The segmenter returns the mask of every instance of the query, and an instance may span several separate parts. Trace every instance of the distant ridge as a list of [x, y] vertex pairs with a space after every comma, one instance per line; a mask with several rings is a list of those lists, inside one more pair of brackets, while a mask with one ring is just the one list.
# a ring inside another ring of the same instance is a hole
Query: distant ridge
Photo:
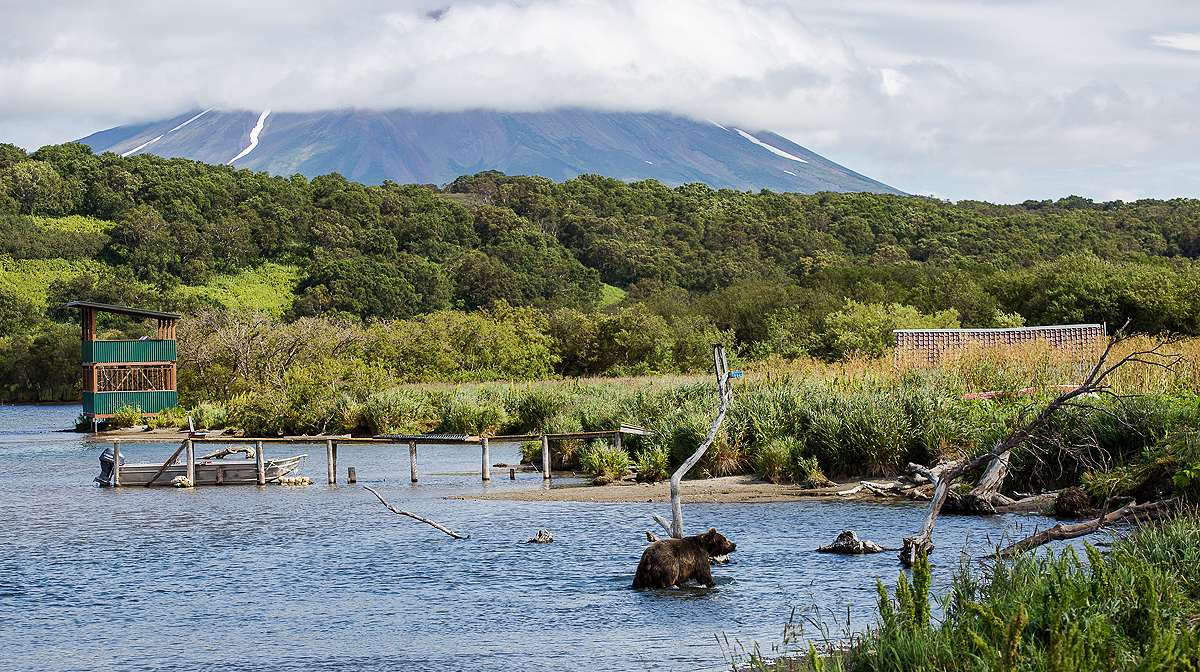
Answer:
[[305, 113], [197, 110], [169, 120], [104, 130], [79, 140], [99, 152], [110, 151], [124, 155], [142, 153], [220, 163], [282, 175], [302, 174], [309, 177], [336, 172], [350, 179], [375, 185], [389, 179], [398, 183], [445, 184], [459, 176], [493, 169], [509, 174], [541, 175], [560, 182], [588, 172], [627, 181], [655, 179], [670, 186], [700, 181], [714, 188], [810, 193], [818, 191], [904, 193], [834, 163], [772, 132], [740, 129], [661, 113], [622, 113], [565, 109], [547, 112], [509, 113], [486, 110], [439, 112], [352, 110]]

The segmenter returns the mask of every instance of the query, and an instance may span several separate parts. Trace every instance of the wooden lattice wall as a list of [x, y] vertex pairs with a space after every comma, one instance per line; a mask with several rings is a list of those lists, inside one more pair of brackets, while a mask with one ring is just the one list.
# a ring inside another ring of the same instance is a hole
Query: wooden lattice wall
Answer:
[[1053, 351], [1074, 361], [1089, 361], [1095, 359], [1097, 344], [1103, 344], [1106, 337], [1106, 325], [1102, 324], [1069, 325], [991, 329], [939, 329], [895, 330], [896, 340], [896, 357], [898, 361], [913, 362], [936, 365], [947, 351], [965, 349], [971, 347], [992, 348], [1009, 347], [1028, 343], [1043, 342]]

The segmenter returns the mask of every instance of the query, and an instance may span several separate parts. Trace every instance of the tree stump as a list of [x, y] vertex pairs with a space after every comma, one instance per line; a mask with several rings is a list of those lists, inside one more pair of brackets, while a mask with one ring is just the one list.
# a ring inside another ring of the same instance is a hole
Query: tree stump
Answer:
[[1055, 500], [1054, 509], [1056, 517], [1074, 519], [1082, 517], [1084, 512], [1091, 508], [1090, 497], [1079, 488], [1074, 486], [1063, 489]]
[[843, 531], [831, 544], [817, 548], [818, 552], [853, 555], [884, 552], [882, 551], [888, 550], [873, 542], [859, 539], [854, 531]]

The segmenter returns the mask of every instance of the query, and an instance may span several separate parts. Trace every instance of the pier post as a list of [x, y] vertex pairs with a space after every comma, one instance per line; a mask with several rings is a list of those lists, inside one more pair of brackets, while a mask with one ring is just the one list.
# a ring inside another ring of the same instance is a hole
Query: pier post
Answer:
[[348, 467], [348, 474], [347, 483], [353, 484], [357, 482], [356, 473], [356, 467]]
[[417, 445], [415, 440], [409, 442], [410, 467], [411, 477], [411, 483], [418, 483], [417, 462]]
[[549, 440], [544, 433], [541, 435], [542, 453], [543, 478], [547, 480], [551, 479], [551, 462], [549, 444]]
[[257, 485], [265, 485], [265, 470], [263, 450], [263, 445], [262, 441], [256, 441], [256, 467]]
[[621, 432], [617, 431], [614, 437], [614, 445], [617, 450], [623, 451], [623, 440]]
[[113, 486], [116, 487], [121, 485], [120, 480], [120, 467], [121, 463], [120, 442], [119, 440], [114, 440], [114, 449], [113, 482]]
[[490, 466], [489, 441], [487, 437], [481, 437], [482, 451], [482, 481], [490, 481]]
[[326, 440], [327, 456], [327, 468], [328, 484], [334, 484], [336, 480], [334, 461], [334, 455], [333, 440]]
[[187, 466], [186, 475], [188, 480], [193, 486], [196, 484], [195, 477], [195, 454], [194, 443], [190, 438], [186, 440]]

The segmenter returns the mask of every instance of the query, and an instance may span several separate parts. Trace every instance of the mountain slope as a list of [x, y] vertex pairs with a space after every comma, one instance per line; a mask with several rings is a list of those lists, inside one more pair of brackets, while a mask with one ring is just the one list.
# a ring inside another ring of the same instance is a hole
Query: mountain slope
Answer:
[[308, 113], [195, 111], [167, 121], [104, 130], [80, 140], [98, 152], [111, 151], [124, 155], [142, 152], [219, 163], [233, 162], [237, 167], [285, 175], [299, 173], [310, 177], [335, 172], [359, 182], [447, 183], [460, 175], [495, 169], [510, 174], [541, 175], [559, 181], [590, 172], [627, 181], [654, 179], [671, 186], [701, 181], [715, 188], [811, 193], [819, 191], [903, 193], [830, 161], [774, 133], [742, 130], [665, 114], [617, 113], [567, 109], [540, 113], [507, 113], [485, 110], [446, 113], [434, 112], [354, 110]]

